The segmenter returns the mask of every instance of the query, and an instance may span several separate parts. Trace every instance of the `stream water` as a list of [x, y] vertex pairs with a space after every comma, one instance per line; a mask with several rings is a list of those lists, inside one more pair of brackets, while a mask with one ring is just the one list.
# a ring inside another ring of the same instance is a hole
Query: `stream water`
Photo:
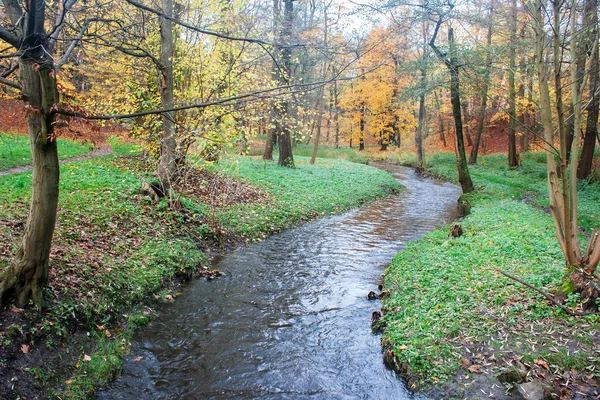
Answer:
[[276, 235], [259, 244], [233, 252], [222, 259], [215, 267], [225, 274], [216, 281], [199, 280], [189, 284], [173, 304], [161, 307], [157, 320], [137, 332], [121, 378], [98, 395], [98, 399], [227, 399], [250, 398], [273, 399], [403, 399], [411, 398], [402, 381], [383, 365], [379, 336], [370, 332], [371, 313], [380, 307], [379, 301], [367, 301], [367, 293], [379, 285], [384, 269], [405, 245], [457, 217], [457, 201], [460, 191], [456, 186], [421, 177], [410, 169], [393, 166], [379, 166], [391, 172], [406, 190], [399, 194], [338, 216], [328, 217]]

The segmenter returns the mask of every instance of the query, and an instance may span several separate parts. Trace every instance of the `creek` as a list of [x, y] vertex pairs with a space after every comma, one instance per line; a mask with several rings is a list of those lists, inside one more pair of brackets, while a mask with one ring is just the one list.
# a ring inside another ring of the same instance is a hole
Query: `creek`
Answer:
[[381, 307], [380, 302], [367, 300], [368, 292], [377, 288], [385, 268], [406, 244], [451, 221], [460, 214], [456, 203], [461, 191], [454, 185], [422, 177], [410, 169], [396, 166], [377, 165], [387, 170], [406, 188], [400, 193], [338, 216], [327, 217], [273, 236], [261, 243], [229, 253], [214, 266], [225, 274], [215, 281], [197, 280], [188, 285], [174, 303], [159, 307], [158, 318], [135, 334], [131, 353], [125, 361], [122, 377], [97, 395], [99, 399], [231, 399], [248, 398], [277, 399], [413, 399], [397, 375], [384, 366], [379, 336], [371, 332], [371, 313]]

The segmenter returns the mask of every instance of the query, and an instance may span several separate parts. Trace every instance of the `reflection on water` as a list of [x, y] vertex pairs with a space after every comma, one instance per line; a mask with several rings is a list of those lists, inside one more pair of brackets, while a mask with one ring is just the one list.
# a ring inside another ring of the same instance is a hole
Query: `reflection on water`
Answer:
[[379, 302], [367, 301], [367, 293], [378, 285], [383, 269], [406, 243], [417, 238], [456, 217], [459, 189], [452, 185], [420, 177], [410, 169], [386, 166], [407, 189], [402, 193], [339, 216], [330, 217], [276, 235], [261, 243], [235, 252], [223, 258], [216, 267], [224, 272], [224, 277], [212, 282], [200, 280], [189, 285], [173, 305], [163, 306], [156, 321], [136, 333], [131, 354], [125, 364], [122, 378], [97, 396], [101, 399], [204, 399], [260, 398], [267, 399], [396, 399], [410, 398], [403, 383], [383, 365], [379, 337], [370, 331], [370, 314], [380, 306]]

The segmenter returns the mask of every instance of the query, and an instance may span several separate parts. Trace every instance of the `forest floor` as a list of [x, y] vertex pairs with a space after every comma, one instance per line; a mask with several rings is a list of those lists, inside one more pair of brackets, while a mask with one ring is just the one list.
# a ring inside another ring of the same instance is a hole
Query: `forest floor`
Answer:
[[[191, 278], [216, 279], [221, 273], [210, 269], [210, 259], [228, 249], [262, 240], [269, 235], [311, 219], [344, 211], [398, 190], [398, 185], [390, 174], [363, 165], [340, 160], [320, 160], [312, 167], [306, 158], [297, 157], [297, 168], [284, 170], [273, 163], [249, 157], [233, 157], [214, 165], [187, 169], [182, 180], [176, 186], [176, 196], [156, 202], [139, 192], [142, 182], [152, 180], [153, 164], [139, 155], [134, 145], [112, 141], [113, 154], [61, 165], [61, 181], [58, 217], [51, 256], [50, 283], [45, 295], [45, 308], [41, 318], [31, 309], [8, 308], [0, 312], [0, 399], [88, 398], [98, 383], [110, 381], [118, 375], [133, 331], [153, 318], [153, 304], [160, 302], [176, 302], [180, 286]], [[31, 171], [0, 177], [0, 215], [0, 271], [8, 265], [22, 234], [30, 199]]]
[[[385, 288], [391, 295], [383, 301], [383, 334], [384, 358], [387, 364], [406, 378], [409, 386], [434, 398], [515, 398], [519, 383], [531, 382], [553, 399], [600, 399], [600, 315], [573, 318], [538, 293], [501, 274], [500, 270], [510, 273], [543, 290], [566, 298], [565, 306], [575, 309], [580, 306], [577, 295], [568, 293], [568, 288], [564, 286], [565, 274], [563, 257], [555, 237], [552, 221], [549, 214], [544, 153], [524, 153], [520, 168], [507, 168], [505, 155], [492, 155], [480, 158], [479, 164], [470, 168], [476, 191], [462, 198], [471, 205], [471, 213], [459, 221], [463, 234], [459, 237], [449, 236], [451, 227], [444, 227], [411, 244], [395, 258], [385, 274]], [[579, 207], [582, 242], [586, 243], [592, 228], [600, 226], [600, 183], [582, 182], [579, 188]], [[455, 159], [453, 153], [437, 153], [427, 159], [427, 173], [448, 180], [456, 181]], [[415, 161], [406, 157], [404, 163]]]

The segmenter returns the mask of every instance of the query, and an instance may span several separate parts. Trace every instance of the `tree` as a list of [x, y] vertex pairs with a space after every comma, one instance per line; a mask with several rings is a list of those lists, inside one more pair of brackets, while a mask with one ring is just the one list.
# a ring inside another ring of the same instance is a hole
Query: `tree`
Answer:
[[[263, 155], [263, 160], [272, 161], [273, 159], [273, 152], [274, 146], [277, 142], [278, 135], [280, 130], [279, 126], [279, 122], [277, 119], [278, 113], [276, 99], [272, 99], [271, 112], [273, 117], [271, 123], [272, 127], [268, 130]], [[280, 4], [279, 0], [273, 0], [273, 16], [272, 29], [274, 37], [278, 37], [279, 31], [280, 8]], [[279, 49], [276, 45], [273, 49], [272, 77], [275, 82], [277, 80], [278, 72], [278, 66], [277, 62], [280, 53]]]
[[[16, 297], [16, 304], [20, 307], [26, 306], [31, 298], [40, 311], [43, 305], [43, 295], [42, 290], [48, 279], [49, 259], [50, 250], [56, 219], [59, 190], [59, 167], [57, 146], [54, 133], [55, 107], [59, 100], [55, 74], [52, 46], [53, 41], [49, 40], [45, 31], [46, 15], [46, 5], [44, 0], [25, 0], [23, 9], [17, 0], [5, 0], [3, 3], [5, 12], [13, 26], [13, 32], [0, 26], [0, 39], [14, 47], [19, 55], [20, 83], [27, 111], [27, 123], [33, 163], [31, 204], [24, 232], [17, 255], [0, 277], [0, 303], [13, 293]], [[65, 2], [62, 9], [65, 14], [73, 4]]]
[[[600, 105], [600, 99], [597, 92], [600, 87], [600, 73], [599, 52], [595, 51], [591, 57], [589, 71], [589, 91], [591, 99], [586, 109], [587, 113], [587, 120], [581, 156], [577, 169], [577, 177], [580, 179], [585, 179], [589, 177], [592, 171], [592, 164], [596, 140], [598, 136], [598, 121]], [[584, 34], [588, 34], [587, 47], [593, 47], [593, 43], [598, 41], [598, 4], [597, 0], [587, 0], [585, 3], [584, 28]]]
[[449, 55], [442, 53], [435, 43], [440, 28], [443, 21], [443, 16], [440, 16], [438, 20], [432, 37], [429, 43], [437, 57], [445, 64], [450, 74], [451, 80], [450, 84], [451, 100], [455, 125], [455, 149], [459, 179], [463, 193], [468, 193], [473, 191], [473, 184], [470, 175], [466, 158], [463, 131], [461, 109], [459, 71], [459, 65], [454, 38], [454, 30], [450, 27], [448, 31]]
[[[545, 18], [546, 10], [543, 0], [538, 0], [534, 3], [533, 16], [533, 28], [535, 35], [535, 54], [537, 63], [540, 104], [540, 112], [544, 133], [545, 148], [547, 156], [547, 177], [551, 211], [556, 235], [570, 273], [570, 279], [575, 288], [586, 301], [586, 307], [597, 307], [596, 303], [599, 293], [592, 281], [600, 260], [600, 232], [594, 230], [588, 244], [587, 250], [582, 252], [579, 242], [579, 235], [577, 201], [577, 183], [576, 168], [579, 155], [578, 148], [582, 119], [582, 94], [585, 81], [576, 79], [579, 59], [575, 55], [580, 44], [577, 20], [578, 16], [577, 7], [572, 7], [569, 24], [571, 30], [569, 48], [571, 79], [570, 83], [573, 103], [574, 137], [570, 153], [567, 148], [565, 120], [561, 116], [562, 92], [555, 90], [554, 94], [559, 113], [558, 117], [559, 149], [554, 148], [555, 141], [554, 134], [555, 126], [552, 118], [549, 79], [550, 72], [546, 64], [546, 45]], [[552, 55], [555, 59], [554, 66], [555, 88], [560, 86], [561, 76], [560, 70], [563, 59], [561, 44], [565, 36], [562, 3], [554, 3], [553, 11], [554, 23], [551, 27], [553, 31]], [[592, 53], [598, 52], [598, 41], [594, 40]]]
[[509, 167], [515, 167], [519, 165], [519, 158], [516, 145], [516, 124], [517, 120], [516, 103], [516, 90], [515, 81], [516, 59], [517, 17], [517, 9], [516, 0], [511, 0], [510, 34], [509, 55], [509, 67], [508, 71], [509, 77], [509, 99], [508, 103], [509, 123], [508, 154], [508, 163]]
[[[293, 0], [284, 0], [284, 14], [281, 31], [280, 42], [285, 44], [281, 50], [281, 64], [278, 76], [279, 81], [282, 86], [291, 83], [292, 65], [292, 50], [290, 46], [290, 39], [292, 38], [293, 26]], [[278, 138], [279, 150], [278, 165], [294, 168], [295, 167], [292, 150], [291, 137], [291, 131], [289, 121], [290, 102], [288, 98], [283, 98], [276, 110], [275, 115], [282, 123]]]
[[[171, 20], [164, 17], [159, 17], [160, 31], [160, 84], [159, 88], [161, 103], [161, 107], [165, 110], [171, 110], [174, 106], [174, 93], [173, 72], [174, 54], [173, 31], [173, 25]], [[169, 111], [162, 114], [163, 131], [163, 135], [161, 143], [161, 151], [157, 170], [157, 174], [165, 188], [170, 186], [176, 172], [177, 166], [175, 119], [174, 112]], [[173, 0], [162, 0], [162, 12], [168, 16], [173, 16]]]
[[488, 20], [486, 42], [486, 50], [485, 67], [483, 81], [483, 86], [481, 94], [481, 104], [478, 119], [478, 123], [473, 146], [470, 153], [469, 164], [473, 165], [477, 163], [477, 158], [484, 126], [486, 117], [487, 105], [490, 82], [490, 71], [492, 64], [492, 56], [491, 49], [492, 39], [494, 7], [493, 0], [489, 6]]

